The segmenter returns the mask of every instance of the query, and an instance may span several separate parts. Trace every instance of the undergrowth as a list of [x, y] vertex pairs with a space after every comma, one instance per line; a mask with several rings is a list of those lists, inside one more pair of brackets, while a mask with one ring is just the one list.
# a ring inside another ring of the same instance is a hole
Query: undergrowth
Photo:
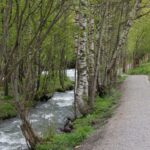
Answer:
[[139, 75], [137, 74], [144, 75], [149, 75], [150, 77], [150, 63], [145, 63], [147, 64], [143, 64], [138, 67], [137, 67], [133, 69], [129, 70], [129, 74], [134, 75]]

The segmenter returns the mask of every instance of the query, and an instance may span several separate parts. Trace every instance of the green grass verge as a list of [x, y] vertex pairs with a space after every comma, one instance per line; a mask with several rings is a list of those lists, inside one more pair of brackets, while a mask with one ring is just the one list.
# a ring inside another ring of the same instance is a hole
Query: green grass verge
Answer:
[[117, 83], [117, 84], [121, 84], [128, 76], [127, 74], [125, 74], [118, 76]]
[[105, 122], [105, 120], [106, 120], [112, 116], [114, 108], [118, 102], [119, 97], [120, 95], [116, 90], [112, 90], [111, 94], [106, 96], [102, 98], [98, 97], [96, 98], [96, 102], [94, 107], [94, 111], [90, 114], [85, 117], [80, 118], [74, 121], [74, 131], [73, 129], [72, 133], [67, 134], [67, 133], [58, 134], [54, 134], [46, 135], [45, 139], [43, 143], [37, 146], [36, 150], [73, 150], [74, 147], [79, 144], [92, 133], [95, 129], [95, 125], [97, 124], [99, 125]]
[[142, 64], [142, 65], [133, 69], [129, 70], [129, 74], [134, 75], [139, 75], [137, 74], [144, 75], [150, 75], [150, 63], [145, 63], [147, 64]]

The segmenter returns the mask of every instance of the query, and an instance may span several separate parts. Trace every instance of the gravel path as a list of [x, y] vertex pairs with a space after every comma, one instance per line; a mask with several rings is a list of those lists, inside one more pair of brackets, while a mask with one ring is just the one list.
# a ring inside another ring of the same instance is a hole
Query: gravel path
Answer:
[[[121, 104], [117, 110], [114, 116], [110, 119], [103, 132], [104, 132], [103, 135], [99, 135], [99, 138], [91, 143], [84, 144], [81, 150], [150, 150], [150, 84], [147, 76], [141, 75], [135, 75], [133, 76], [129, 76], [123, 85], [123, 95], [121, 99]], [[97, 134], [101, 132], [99, 131], [98, 130]], [[98, 135], [93, 135], [96, 136]]]

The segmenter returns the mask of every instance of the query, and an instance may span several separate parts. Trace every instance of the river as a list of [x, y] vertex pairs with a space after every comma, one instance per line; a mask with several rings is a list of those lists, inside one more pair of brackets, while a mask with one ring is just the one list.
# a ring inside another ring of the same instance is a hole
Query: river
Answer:
[[[29, 114], [29, 119], [35, 131], [40, 135], [44, 134], [50, 125], [55, 124], [57, 128], [61, 127], [64, 123], [66, 119], [66, 117], [71, 116], [69, 117], [73, 116], [73, 105], [74, 95], [74, 91], [72, 90], [73, 91], [68, 91], [60, 93], [61, 92], [56, 92], [51, 99], [46, 102], [44, 102], [38, 103], [36, 107], [32, 109], [31, 110]], [[10, 119], [4, 121], [0, 123], [0, 150], [26, 150], [27, 148], [26, 142], [24, 138], [20, 129], [20, 121], [18, 117]], [[74, 80], [74, 69], [69, 69], [71, 70], [67, 70], [67, 76], [72, 80]]]

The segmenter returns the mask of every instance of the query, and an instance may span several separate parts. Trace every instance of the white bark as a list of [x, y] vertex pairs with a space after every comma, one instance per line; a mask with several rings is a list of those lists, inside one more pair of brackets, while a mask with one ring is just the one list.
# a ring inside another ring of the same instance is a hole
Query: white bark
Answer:
[[96, 87], [96, 83], [95, 81], [97, 77], [95, 75], [96, 66], [95, 65], [95, 56], [94, 41], [94, 18], [90, 17], [89, 20], [89, 32], [88, 30], [89, 34], [88, 36], [89, 44], [88, 59], [88, 68], [89, 78], [88, 76], [89, 82], [89, 104], [92, 109], [93, 106], [95, 97]]

